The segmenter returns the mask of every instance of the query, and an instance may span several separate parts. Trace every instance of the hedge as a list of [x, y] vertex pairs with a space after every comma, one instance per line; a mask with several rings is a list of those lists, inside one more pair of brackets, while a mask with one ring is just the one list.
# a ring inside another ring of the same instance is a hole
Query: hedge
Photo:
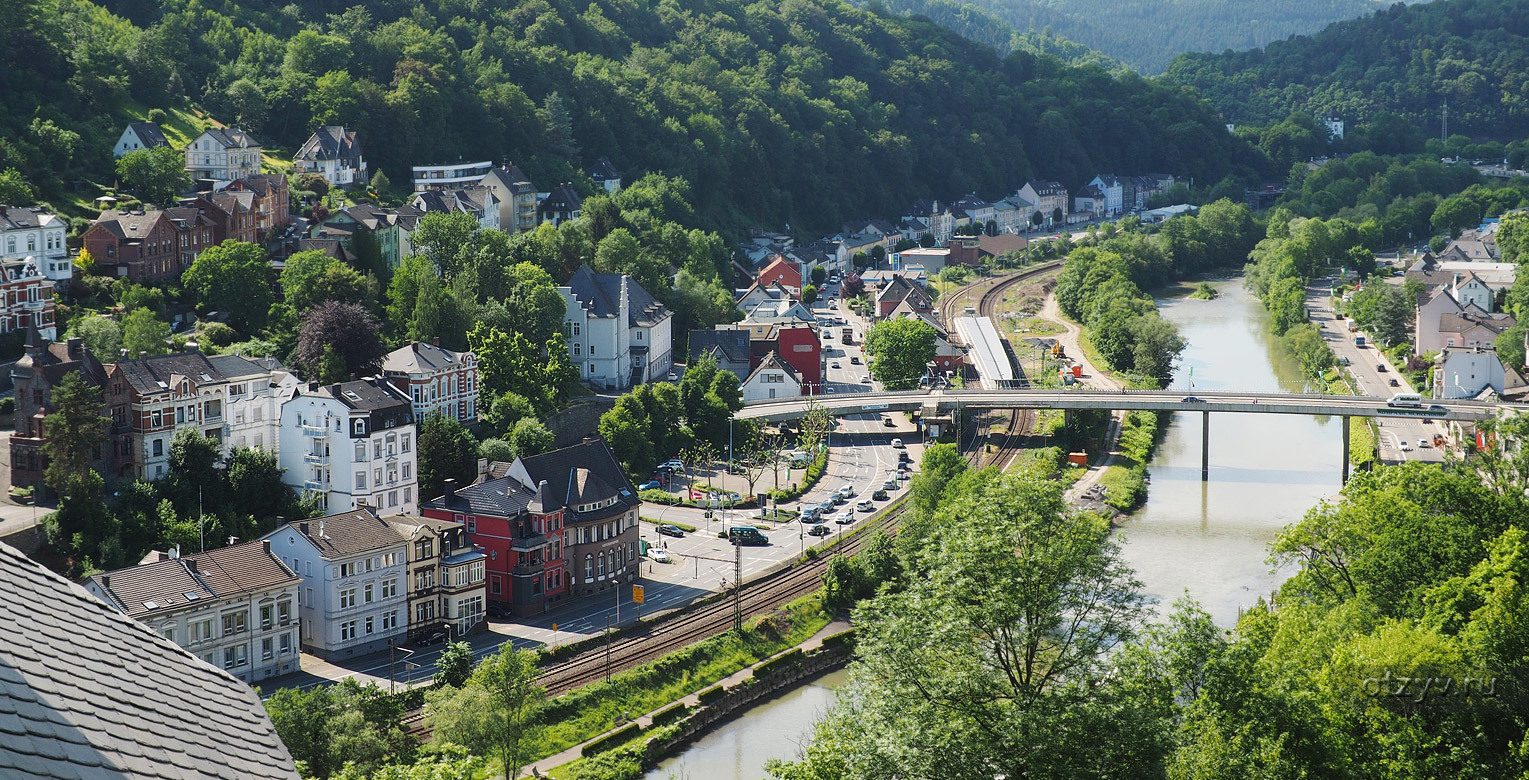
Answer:
[[828, 453], [826, 448], [807, 466], [801, 482], [795, 487], [779, 490], [770, 491], [766, 494], [778, 503], [782, 503], [795, 500], [799, 498], [813, 487], [819, 481], [826, 471]]
[[762, 662], [754, 668], [753, 675], [756, 679], [766, 677], [787, 667], [800, 667], [804, 656], [802, 651], [798, 646], [772, 659]]
[[681, 702], [660, 710], [652, 715], [650, 727], [656, 727], [664, 725], [683, 718], [690, 713], [689, 706]]
[[727, 694], [728, 690], [722, 685], [716, 685], [701, 691], [698, 695], [699, 702], [703, 705], [709, 704], [722, 698]]
[[637, 722], [632, 722], [623, 727], [609, 733], [605, 736], [587, 743], [581, 750], [581, 755], [587, 757], [614, 748], [627, 742], [637, 735], [643, 729]]
[[831, 649], [850, 646], [854, 646], [856, 635], [855, 629], [852, 628], [826, 637], [821, 641], [821, 646], [826, 649]]

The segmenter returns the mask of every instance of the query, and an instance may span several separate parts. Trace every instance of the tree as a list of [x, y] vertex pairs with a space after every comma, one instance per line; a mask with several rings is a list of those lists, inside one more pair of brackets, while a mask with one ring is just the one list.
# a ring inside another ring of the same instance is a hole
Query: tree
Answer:
[[196, 295], [198, 304], [204, 311], [222, 311], [228, 313], [232, 324], [243, 332], [251, 332], [262, 327], [273, 300], [268, 278], [270, 269], [264, 248], [250, 243], [228, 240], [217, 246], [208, 248], [198, 255], [182, 277], [183, 284]]
[[312, 375], [317, 375], [324, 360], [327, 347], [336, 354], [347, 376], [368, 376], [376, 370], [386, 353], [380, 335], [380, 326], [375, 318], [358, 304], [329, 301], [315, 306], [303, 316], [296, 349], [296, 361]]
[[468, 345], [477, 357], [483, 392], [494, 397], [514, 393], [530, 400], [538, 410], [550, 410], [552, 403], [551, 389], [544, 382], [544, 366], [542, 357], [528, 339], [520, 333], [509, 334], [480, 322], [468, 334]]
[[438, 272], [449, 279], [455, 274], [459, 267], [463, 249], [468, 246], [473, 234], [479, 230], [479, 224], [471, 215], [461, 212], [433, 212], [422, 216], [415, 231], [411, 236], [411, 241], [417, 253], [426, 257]]
[[168, 146], [130, 151], [116, 161], [116, 170], [126, 187], [145, 201], [163, 205], [170, 204], [177, 194], [190, 188], [192, 182], [185, 168], [186, 160], [182, 152]]
[[309, 250], [295, 253], [288, 258], [279, 279], [284, 301], [296, 311], [303, 312], [320, 303], [329, 300], [361, 304], [369, 309], [375, 306], [377, 292], [375, 280], [369, 279], [338, 260], [320, 251]]
[[473, 670], [474, 659], [471, 645], [464, 641], [454, 641], [446, 645], [437, 661], [437, 673], [435, 679], [439, 685], [460, 689], [468, 680]]
[[921, 320], [906, 318], [882, 320], [865, 332], [864, 351], [870, 356], [869, 371], [888, 390], [904, 390], [916, 386], [919, 377], [926, 372], [928, 363], [934, 358], [936, 333], [932, 326]]
[[293, 182], [294, 188], [298, 191], [311, 192], [321, 198], [325, 197], [330, 189], [329, 182], [322, 175], [310, 172], [298, 175]]
[[439, 688], [427, 694], [427, 719], [435, 733], [447, 741], [462, 745], [474, 752], [492, 755], [500, 760], [506, 780], [518, 777], [527, 758], [538, 710], [545, 699], [546, 691], [536, 684], [538, 671], [535, 652], [517, 649], [506, 641], [497, 654], [485, 657], [461, 689]]
[[500, 434], [508, 432], [523, 418], [535, 418], [536, 411], [530, 400], [516, 393], [508, 392], [494, 398], [488, 409], [481, 415], [483, 423], [488, 426], [488, 430]]
[[430, 414], [420, 425], [418, 435], [418, 474], [420, 495], [432, 497], [442, 495], [446, 479], [455, 479], [458, 485], [468, 485], [476, 474], [478, 444], [470, 432], [458, 421], [440, 414]]
[[515, 460], [518, 453], [510, 442], [501, 438], [488, 438], [480, 442], [478, 456], [491, 462], [511, 463]]
[[67, 476], [84, 474], [89, 465], [98, 455], [97, 450], [105, 443], [110, 420], [101, 414], [103, 406], [100, 389], [86, 383], [81, 372], [68, 372], [50, 394], [50, 404], [53, 410], [43, 420], [47, 435], [41, 449], [46, 462], [44, 473], [45, 484], [57, 491], [63, 491]]
[[73, 320], [66, 333], [66, 337], [78, 337], [82, 339], [86, 348], [99, 359], [109, 361], [115, 358], [121, 349], [123, 336], [121, 327], [116, 320], [104, 315], [90, 315]]
[[802, 291], [802, 303], [809, 304], [816, 302], [819, 295], [819, 291], [818, 287], [812, 284], [807, 284]]
[[169, 351], [170, 328], [149, 309], [141, 308], [131, 312], [123, 318], [122, 329], [122, 347], [127, 350], [130, 358], [162, 355]]
[[22, 177], [21, 173], [14, 169], [8, 168], [0, 171], [0, 202], [8, 205], [23, 206], [32, 205], [36, 197], [32, 186]]
[[813, 265], [810, 275], [811, 283], [820, 286], [826, 282], [827, 278], [827, 270], [821, 265]]
[[509, 441], [518, 456], [530, 456], [540, 454], [551, 449], [554, 439], [553, 435], [540, 420], [533, 418], [523, 418], [515, 423], [509, 434]]
[[378, 170], [370, 176], [369, 190], [378, 196], [379, 200], [387, 201], [391, 187], [391, 182], [383, 170]]

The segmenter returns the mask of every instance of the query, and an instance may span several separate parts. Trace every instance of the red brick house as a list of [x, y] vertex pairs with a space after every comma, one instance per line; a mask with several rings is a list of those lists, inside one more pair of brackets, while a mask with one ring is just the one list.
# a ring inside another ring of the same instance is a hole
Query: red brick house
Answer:
[[178, 276], [182, 270], [178, 252], [179, 234], [177, 228], [160, 210], [132, 211], [107, 210], [102, 212], [94, 224], [82, 234], [82, 246], [94, 259], [99, 268], [112, 276], [124, 277], [136, 283]]
[[815, 328], [807, 324], [795, 325], [770, 325], [767, 330], [750, 328], [751, 375], [768, 355], [775, 352], [779, 359], [792, 367], [799, 375], [803, 395], [814, 395], [820, 392], [823, 379], [823, 354]]
[[252, 208], [257, 237], [262, 240], [285, 229], [292, 221], [289, 184], [286, 175], [262, 173], [235, 180], [224, 187], [223, 192], [253, 192]]
[[[9, 440], [12, 485], [43, 488], [42, 476], [47, 464], [41, 448], [46, 439], [44, 417], [52, 411], [51, 392], [68, 374], [79, 372], [88, 385], [103, 387], [107, 380], [105, 366], [86, 348], [81, 338], [70, 338], [65, 342], [56, 342], [40, 337], [36, 329], [29, 329], [24, 354], [10, 370], [16, 397], [15, 432]], [[97, 448], [92, 465], [102, 476], [110, 476], [111, 449], [103, 444]]]

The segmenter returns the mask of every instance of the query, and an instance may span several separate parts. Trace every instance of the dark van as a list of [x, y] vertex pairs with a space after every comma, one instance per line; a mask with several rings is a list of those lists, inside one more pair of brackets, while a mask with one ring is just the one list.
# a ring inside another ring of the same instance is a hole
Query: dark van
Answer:
[[730, 526], [727, 531], [729, 541], [745, 546], [765, 546], [769, 544], [769, 539], [754, 526]]

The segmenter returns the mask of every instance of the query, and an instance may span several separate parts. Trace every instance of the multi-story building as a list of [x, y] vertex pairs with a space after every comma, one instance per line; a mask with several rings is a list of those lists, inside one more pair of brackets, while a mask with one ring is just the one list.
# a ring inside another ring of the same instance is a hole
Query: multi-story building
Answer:
[[499, 476], [486, 475], [475, 484], [458, 489], [454, 480], [447, 480], [444, 496], [422, 503], [422, 515], [466, 529], [473, 543], [487, 552], [487, 600], [506, 606], [517, 616], [538, 615], [562, 600], [569, 589], [563, 551], [563, 511], [549, 495], [544, 498], [540, 487], [530, 488], [502, 471], [510, 464], [500, 464]]
[[302, 579], [272, 549], [270, 540], [260, 540], [183, 556], [174, 550], [161, 555], [160, 560], [89, 577], [84, 584], [88, 592], [184, 649], [247, 683], [298, 670], [298, 589]]
[[1032, 223], [1049, 228], [1063, 224], [1070, 205], [1066, 187], [1059, 182], [1038, 180], [1028, 182], [1016, 193], [1026, 201], [1034, 205], [1034, 212], [1032, 216]]
[[190, 143], [185, 151], [186, 169], [193, 179], [207, 179], [217, 181], [230, 181], [259, 174], [261, 170], [261, 144], [246, 132], [236, 128], [214, 128], [205, 131]]
[[171, 146], [159, 125], [153, 122], [133, 122], [128, 124], [113, 149], [114, 157], [122, 157], [130, 152]]
[[482, 185], [492, 190], [499, 203], [501, 229], [513, 233], [535, 229], [539, 223], [537, 207], [537, 188], [516, 165], [495, 166], [485, 174], [481, 180]]
[[340, 659], [376, 652], [405, 639], [407, 630], [405, 582], [408, 556], [405, 538], [367, 506], [315, 519], [286, 523], [264, 536], [274, 554], [303, 579], [298, 599], [303, 649], [324, 659]]
[[765, 356], [751, 374], [740, 383], [742, 398], [745, 403], [757, 401], [801, 397], [803, 390], [803, 384], [796, 370], [782, 360], [773, 350]]
[[629, 276], [622, 274], [595, 274], [586, 265], [579, 268], [566, 285], [558, 288], [565, 301], [564, 331], [569, 343], [570, 357], [579, 368], [581, 379], [606, 389], [620, 390], [665, 377], [673, 366], [672, 343], [672, 313]]
[[409, 398], [379, 376], [326, 386], [313, 382], [293, 388], [281, 407], [278, 453], [284, 481], [298, 491], [314, 493], [327, 511], [347, 511], [364, 504], [390, 514], [416, 514], [417, 505], [417, 456], [415, 448], [416, 427]]
[[622, 176], [612, 163], [608, 157], [602, 156], [596, 162], [589, 171], [589, 175], [594, 184], [608, 194], [614, 194], [622, 188]]
[[432, 189], [415, 193], [410, 206], [422, 214], [437, 213], [465, 213], [472, 217], [481, 229], [500, 229], [500, 204], [493, 190], [485, 186], [475, 184], [445, 189]]
[[68, 257], [66, 245], [67, 222], [41, 207], [15, 207], [0, 205], [0, 260], [11, 261], [33, 259], [44, 276], [56, 287], [65, 287], [72, 277], [72, 265]]
[[486, 604], [486, 566], [489, 556], [474, 544], [463, 524], [435, 518], [404, 515], [395, 515], [384, 518], [406, 540], [408, 552], [407, 577], [405, 581], [407, 596], [407, 629], [411, 639], [447, 627], [453, 637], [463, 635], [483, 624]]
[[366, 183], [368, 179], [367, 167], [357, 135], [355, 130], [348, 131], [342, 126], [322, 126], [311, 135], [298, 150], [293, 159], [295, 173], [317, 173], [331, 186], [344, 187]]
[[252, 202], [257, 236], [263, 240], [286, 228], [293, 220], [290, 208], [290, 194], [288, 180], [284, 174], [255, 174], [228, 183], [221, 191], [228, 192], [249, 192], [253, 195]]
[[13, 333], [35, 327], [43, 338], [50, 339], [56, 338], [54, 287], [51, 281], [40, 272], [38, 262], [30, 259], [0, 262], [0, 333]]
[[[51, 392], [67, 375], [78, 373], [91, 387], [103, 387], [106, 382], [106, 369], [89, 351], [81, 338], [69, 338], [66, 343], [42, 338], [36, 329], [29, 329], [23, 355], [14, 364], [11, 373], [16, 398], [15, 432], [9, 439], [11, 472], [10, 478], [12, 486], [29, 486], [40, 491], [45, 488], [42, 479], [47, 463], [41, 448], [47, 437], [43, 419], [52, 411]], [[110, 474], [110, 447], [98, 447], [92, 466], [102, 475]]]
[[539, 218], [541, 222], [548, 222], [555, 226], [579, 218], [582, 207], [582, 199], [570, 184], [565, 183], [553, 189], [546, 197], [541, 199], [538, 205]]
[[414, 190], [418, 192], [429, 190], [442, 190], [480, 183], [494, 167], [491, 161], [468, 163], [461, 162], [436, 165], [413, 166], [412, 171]]
[[[1112, 174], [1100, 174], [1092, 179], [1087, 185], [1098, 188], [1103, 199], [1102, 208], [1103, 213], [1110, 216], [1117, 216], [1124, 211], [1126, 183], [1120, 178]], [[1132, 188], [1134, 199], [1134, 184]]]
[[464, 423], [474, 423], [478, 417], [479, 386], [476, 356], [471, 351], [457, 352], [443, 348], [436, 344], [412, 342], [386, 355], [383, 365], [383, 375], [398, 389], [410, 397], [414, 416], [417, 421], [423, 421], [429, 414], [439, 414]]
[[104, 275], [122, 277], [137, 283], [179, 276], [183, 269], [179, 261], [179, 233], [174, 224], [160, 210], [136, 211], [105, 210], [101, 213], [93, 225], [81, 235], [83, 246]]

